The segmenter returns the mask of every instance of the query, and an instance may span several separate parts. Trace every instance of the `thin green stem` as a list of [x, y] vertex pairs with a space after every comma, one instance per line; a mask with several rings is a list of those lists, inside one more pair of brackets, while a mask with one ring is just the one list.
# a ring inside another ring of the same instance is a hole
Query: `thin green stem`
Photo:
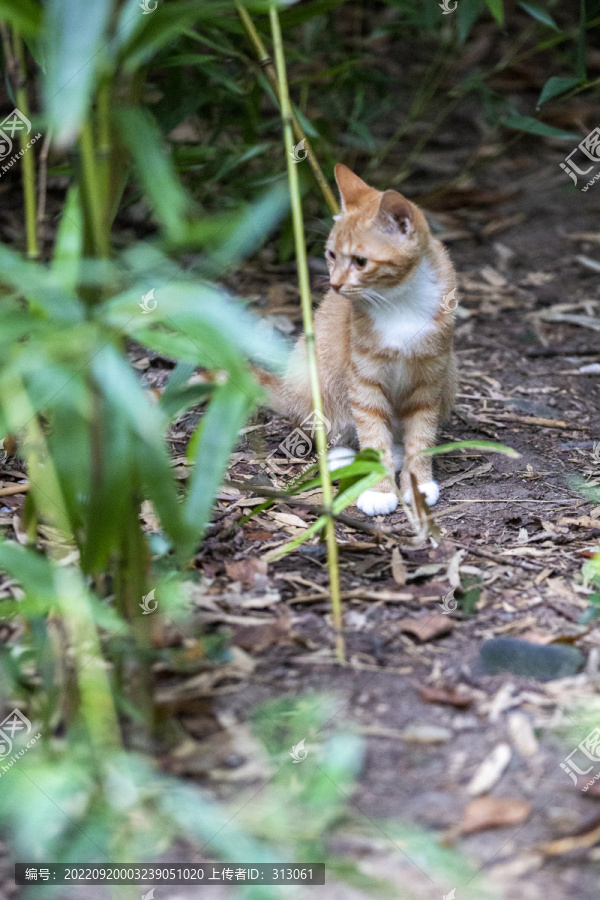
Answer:
[[108, 233], [104, 222], [102, 198], [99, 192], [100, 186], [96, 156], [94, 149], [92, 126], [88, 119], [83, 126], [80, 137], [81, 160], [84, 190], [91, 231], [92, 240], [95, 252], [100, 257], [105, 258], [109, 257], [109, 250]]
[[315, 435], [323, 496], [323, 505], [328, 514], [325, 528], [327, 548], [333, 623], [336, 640], [336, 654], [340, 660], [344, 660], [345, 654], [342, 627], [342, 613], [339, 578], [338, 551], [335, 533], [335, 521], [332, 515], [332, 487], [327, 462], [327, 444], [323, 421], [323, 411], [318, 372], [311, 298], [303, 223], [303, 215], [297, 168], [294, 163], [292, 119], [281, 30], [277, 7], [272, 5], [270, 9], [270, 18], [277, 71], [277, 76], [291, 199], [297, 265], [307, 356], [315, 417]]
[[577, 54], [576, 73], [578, 78], [583, 81], [587, 77], [586, 54], [586, 0], [580, 0], [580, 18], [578, 34], [577, 49]]
[[[322, 192], [327, 205], [333, 215], [337, 215], [339, 211], [339, 205], [325, 177], [308, 139], [296, 114], [290, 104], [289, 114], [292, 120], [292, 126], [298, 141], [303, 143], [307, 159], [317, 182]], [[278, 77], [273, 66], [273, 61], [268, 53], [251, 17], [241, 3], [236, 2], [236, 6], [240, 19], [253, 46], [261, 66], [264, 70], [275, 96], [279, 97]]]
[[[28, 146], [30, 137], [22, 130], [19, 134], [20, 149], [22, 153], [21, 162], [21, 167], [24, 201], [27, 253], [27, 257], [31, 259], [38, 258], [39, 252], [37, 233], [36, 208], [36, 187], [34, 155]], [[20, 35], [15, 31], [13, 35], [13, 48], [15, 64], [15, 96], [18, 110], [26, 117], [30, 116], [26, 82], [26, 66], [24, 46]]]
[[106, 80], [98, 87], [97, 100], [98, 144], [97, 161], [100, 180], [102, 209], [103, 213], [103, 224], [105, 229], [109, 227], [108, 210], [110, 195], [111, 144], [110, 119], [110, 105], [111, 101], [110, 82]]

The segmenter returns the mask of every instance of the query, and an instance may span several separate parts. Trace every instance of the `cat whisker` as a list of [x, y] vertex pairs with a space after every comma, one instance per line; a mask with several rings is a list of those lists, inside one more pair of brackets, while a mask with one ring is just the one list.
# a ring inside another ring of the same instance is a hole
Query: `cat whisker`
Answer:
[[375, 306], [380, 308], [393, 309], [393, 304], [390, 300], [373, 289], [363, 288], [363, 296]]

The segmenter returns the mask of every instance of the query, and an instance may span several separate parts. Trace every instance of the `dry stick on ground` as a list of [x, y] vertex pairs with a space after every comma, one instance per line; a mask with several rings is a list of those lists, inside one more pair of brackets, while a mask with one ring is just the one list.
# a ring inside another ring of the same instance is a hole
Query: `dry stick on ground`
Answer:
[[[277, 99], [279, 96], [279, 87], [276, 73], [273, 62], [266, 49], [252, 19], [245, 8], [240, 3], [236, 3], [237, 11], [248, 36], [256, 52], [259, 62], [265, 73]], [[326, 180], [318, 161], [306, 136], [299, 119], [291, 107], [290, 112], [293, 128], [298, 141], [303, 142], [307, 159], [326, 202], [332, 214], [337, 215], [340, 210], [334, 195]]]
[[[304, 509], [319, 516], [329, 514], [323, 506], [309, 504], [284, 492], [236, 481], [226, 481], [223, 485], [272, 499], [280, 499], [290, 506]], [[334, 513], [334, 518], [342, 524], [370, 535], [387, 540], [398, 531], [391, 526], [378, 527], [346, 515], [342, 513]], [[236, 528], [237, 522], [226, 528], [223, 533]]]
[[504, 565], [521, 567], [528, 570], [537, 572], [542, 571], [545, 567], [539, 564], [525, 562], [512, 557], [508, 558], [504, 557], [500, 554], [495, 554], [481, 550], [472, 546], [461, 542], [450, 537], [446, 538], [452, 543], [466, 550], [471, 554]]
[[273, 3], [269, 10], [277, 70], [281, 115], [283, 127], [292, 210], [293, 227], [308, 368], [312, 393], [313, 408], [316, 414], [315, 433], [324, 505], [327, 515], [325, 527], [330, 585], [332, 620], [335, 633], [336, 655], [340, 661], [346, 660], [342, 627], [343, 623], [342, 614], [337, 546], [333, 513], [333, 498], [331, 481], [327, 461], [327, 443], [323, 420], [323, 411], [316, 356], [312, 303], [303, 222], [303, 215], [297, 168], [294, 163], [292, 118], [282, 37], [277, 7]]

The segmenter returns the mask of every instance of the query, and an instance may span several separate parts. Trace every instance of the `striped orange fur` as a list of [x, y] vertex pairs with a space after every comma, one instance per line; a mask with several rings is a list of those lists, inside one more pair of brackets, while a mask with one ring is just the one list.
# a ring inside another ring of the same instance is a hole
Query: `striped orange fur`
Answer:
[[[421, 209], [393, 189], [381, 192], [369, 186], [340, 163], [334, 169], [342, 201], [342, 214], [337, 217], [325, 246], [331, 284], [315, 316], [316, 349], [325, 416], [330, 420], [333, 434], [346, 433], [354, 446], [381, 449], [389, 477], [359, 498], [358, 506], [371, 515], [390, 512], [397, 506], [393, 454], [394, 445], [404, 442], [404, 459], [400, 481], [403, 492], [410, 493], [412, 472], [430, 504], [437, 501], [437, 486], [432, 478], [431, 457], [422, 456], [421, 451], [435, 444], [438, 425], [451, 411], [458, 377], [453, 349], [454, 303], [444, 300], [456, 287], [454, 270], [444, 246], [433, 237]], [[276, 392], [275, 406], [299, 423], [313, 410], [304, 341], [302, 336], [294, 349], [286, 377]]]

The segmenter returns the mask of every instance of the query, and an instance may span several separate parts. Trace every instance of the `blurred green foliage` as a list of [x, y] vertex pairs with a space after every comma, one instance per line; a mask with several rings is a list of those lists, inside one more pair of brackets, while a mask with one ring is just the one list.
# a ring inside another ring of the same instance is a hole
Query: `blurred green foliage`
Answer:
[[[189, 784], [159, 775], [148, 759], [157, 742], [151, 666], [158, 656], [138, 604], [155, 587], [161, 615], [193, 631], [180, 581], [204, 534], [214, 499], [237, 435], [261, 395], [250, 367], [280, 368], [286, 352], [221, 285], [226, 274], [262, 246], [288, 213], [276, 103], [230, 0], [159, 0], [155, 11], [145, 16], [137, 0], [0, 0], [0, 21], [27, 46], [33, 124], [50, 136], [57, 151], [49, 171], [67, 176], [69, 184], [52, 246], [35, 262], [0, 246], [0, 431], [16, 435], [30, 482], [20, 540], [0, 542], [0, 566], [19, 588], [18, 599], [0, 604], [0, 619], [19, 626], [19, 634], [0, 651], [0, 687], [5, 705], [22, 706], [42, 732], [42, 742], [1, 779], [0, 819], [20, 857], [41, 860], [148, 860], [182, 835], [216, 856], [274, 861], [282, 848], [297, 859], [330, 858], [326, 838], [343, 816], [361, 758], [360, 742], [353, 736], [328, 735], [302, 781], [288, 762], [239, 826], [225, 809]], [[428, 118], [426, 141], [459, 104], [476, 97], [491, 123], [541, 134], [546, 127], [487, 85], [498, 64], [453, 79], [453, 100], [441, 116], [457, 51], [481, 18], [507, 29], [502, 0], [459, 0], [457, 13], [443, 17], [436, 2], [392, 0], [374, 4], [313, 0], [285, 6], [281, 15], [299, 118], [329, 168], [343, 153], [362, 156], [373, 168], [399, 152], [411, 123]], [[586, 35], [600, 14], [598, 1], [582, 3], [579, 18], [555, 4], [520, 4], [528, 22], [525, 54], [557, 51], [560, 73], [550, 72], [538, 104], [592, 87], [585, 68]], [[288, 741], [319, 732], [325, 721], [320, 703], [269, 709], [257, 727], [274, 762], [289, 754]], [[401, 40], [427, 45], [431, 60], [418, 84], [393, 85], [380, 64], [377, 46]], [[190, 444], [193, 469], [187, 488], [180, 491], [170, 465], [165, 438], [172, 421], [202, 403], [205, 411]], [[174, 369], [158, 403], [142, 389], [127, 360], [127, 340], [135, 341], [173, 361]], [[150, 210], [149, 241], [113, 241], [114, 218], [142, 198]], [[342, 474], [338, 511], [365, 487], [356, 479], [373, 477], [379, 461], [364, 457]], [[415, 831], [397, 838], [428, 866], [462, 866]], [[142, 501], [150, 500], [162, 526], [160, 540], [148, 541], [138, 516]], [[264, 2], [246, 3], [268, 44]], [[374, 884], [332, 857], [337, 873], [375, 890]], [[189, 381], [197, 365], [216, 376], [202, 385]], [[5, 68], [14, 76], [10, 39], [4, 42]], [[280, 254], [289, 253], [289, 228], [283, 227]], [[397, 182], [411, 173], [410, 157], [398, 172]], [[394, 133], [383, 127], [393, 114], [400, 117]], [[34, 172], [23, 170], [26, 189], [32, 191]], [[277, 720], [275, 733], [264, 722]]]

